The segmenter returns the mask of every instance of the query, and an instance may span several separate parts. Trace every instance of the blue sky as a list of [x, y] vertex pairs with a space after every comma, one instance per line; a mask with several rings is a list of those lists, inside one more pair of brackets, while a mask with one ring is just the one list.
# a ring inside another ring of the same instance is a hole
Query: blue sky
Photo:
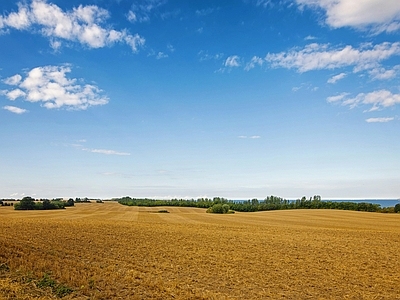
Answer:
[[108, 198], [129, 195], [133, 197], [190, 198], [219, 196], [234, 199], [264, 198], [271, 194], [287, 198], [296, 198], [318, 194], [324, 198], [400, 198], [400, 128], [398, 108], [400, 104], [400, 2], [396, 0], [281, 0], [180, 1], [164, 0], [52, 0], [2, 1], [0, 5], [0, 80], [1, 198], [31, 196], [42, 198], [63, 197], [83, 197]]

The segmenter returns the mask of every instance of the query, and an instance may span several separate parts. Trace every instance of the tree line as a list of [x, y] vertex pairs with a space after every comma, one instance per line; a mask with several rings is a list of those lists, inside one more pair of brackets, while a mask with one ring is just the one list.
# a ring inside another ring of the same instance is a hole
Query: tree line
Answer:
[[[306, 196], [296, 200], [289, 200], [272, 195], [267, 197], [263, 200], [253, 199], [245, 201], [236, 201], [218, 197], [193, 199], [188, 200], [184, 199], [179, 199], [163, 200], [143, 198], [132, 198], [128, 196], [122, 198], [116, 199], [120, 204], [131, 206], [145, 206], [149, 207], [160, 206], [173, 206], [188, 207], [207, 208], [209, 212], [226, 213], [230, 211], [245, 212], [249, 212], [292, 209], [330, 209], [347, 210], [373, 212], [400, 212], [400, 204], [396, 204], [395, 208], [381, 208], [380, 204], [376, 204], [364, 202], [357, 203], [353, 202], [322, 201], [321, 196], [315, 195], [307, 200]], [[209, 209], [215, 206], [218, 206], [214, 209]]]
[[74, 200], [72, 199], [67, 200], [69, 201], [64, 201], [59, 199], [51, 200], [46, 199], [42, 199], [39, 201], [35, 201], [35, 199], [31, 197], [27, 196], [20, 200], [19, 202], [15, 203], [14, 208], [16, 210], [46, 210], [59, 209], [63, 209], [68, 206], [74, 206]]

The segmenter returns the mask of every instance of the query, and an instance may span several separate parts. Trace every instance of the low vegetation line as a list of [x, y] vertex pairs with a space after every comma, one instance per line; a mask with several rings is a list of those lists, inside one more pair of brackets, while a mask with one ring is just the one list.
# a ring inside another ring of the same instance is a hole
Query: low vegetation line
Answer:
[[322, 201], [320, 195], [316, 195], [308, 199], [305, 197], [295, 200], [289, 200], [274, 196], [269, 196], [262, 200], [254, 199], [246, 201], [241, 201], [229, 200], [224, 198], [216, 197], [212, 199], [206, 198], [193, 199], [189, 200], [181, 199], [161, 200], [144, 198], [142, 199], [132, 198], [128, 196], [122, 198], [116, 199], [120, 204], [130, 206], [144, 206], [148, 207], [163, 206], [193, 207], [200, 208], [206, 208], [209, 213], [220, 213], [249, 212], [279, 210], [296, 209], [331, 209], [389, 213], [396, 213], [400, 212], [400, 204], [396, 204], [396, 207], [381, 208], [380, 204], [376, 204], [363, 202], [359, 203], [351, 202]]

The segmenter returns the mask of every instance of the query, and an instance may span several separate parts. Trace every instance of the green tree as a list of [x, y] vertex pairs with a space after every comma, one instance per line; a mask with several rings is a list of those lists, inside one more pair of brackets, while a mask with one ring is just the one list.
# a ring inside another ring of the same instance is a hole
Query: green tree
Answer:
[[19, 205], [13, 206], [18, 210], [34, 210], [35, 208], [35, 199], [31, 197], [27, 196], [22, 199], [21, 200], [18, 204]]
[[394, 210], [395, 213], [399, 213], [400, 211], [400, 203], [399, 203], [395, 205]]

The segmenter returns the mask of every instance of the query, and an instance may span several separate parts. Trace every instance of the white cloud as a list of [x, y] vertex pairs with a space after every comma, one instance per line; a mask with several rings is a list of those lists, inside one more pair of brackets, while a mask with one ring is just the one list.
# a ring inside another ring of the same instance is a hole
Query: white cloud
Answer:
[[16, 114], [22, 114], [28, 111], [25, 109], [20, 108], [13, 106], [5, 106], [2, 108]]
[[137, 21], [137, 17], [135, 13], [134, 12], [130, 10], [127, 15], [127, 19], [131, 22], [133, 23]]
[[364, 120], [368, 123], [384, 123], [389, 122], [395, 119], [392, 117], [384, 117], [382, 118], [371, 118]]
[[297, 87], [293, 87], [292, 90], [294, 92], [296, 92], [302, 88], [301, 86]]
[[208, 15], [212, 13], [217, 9], [214, 8], [208, 8], [206, 9], [196, 10], [196, 12], [195, 12], [197, 16], [204, 16]]
[[15, 75], [4, 80], [2, 81], [5, 83], [9, 85], [15, 85], [19, 84], [22, 78], [21, 75], [17, 74], [18, 75]]
[[306, 40], [313, 40], [318, 39], [316, 37], [309, 35], [303, 39]]
[[150, 21], [150, 16], [151, 12], [155, 10], [159, 7], [163, 5], [168, 1], [165, 0], [137, 0], [132, 5], [131, 9], [128, 13], [127, 17], [130, 22], [146, 22]]
[[257, 135], [250, 136], [240, 135], [242, 136], [238, 136], [238, 138], [243, 139], [248, 139], [246, 138], [253, 139], [258, 139], [262, 137]]
[[8, 16], [4, 17], [0, 16], [1, 20], [0, 24], [4, 27], [10, 27], [15, 28], [21, 30], [26, 28], [30, 26], [31, 24], [28, 8], [20, 3], [18, 4], [19, 10], [20, 11], [10, 13]]
[[352, 108], [356, 107], [360, 105], [368, 105], [372, 107], [368, 111], [374, 111], [379, 110], [393, 106], [400, 103], [400, 94], [394, 94], [387, 90], [380, 90], [367, 93], [360, 93], [356, 96], [352, 98], [346, 98], [347, 94], [344, 93], [340, 95], [327, 98], [327, 102], [335, 102], [342, 101], [342, 105]]
[[3, 93], [8, 99], [13, 101], [18, 98], [26, 96], [26, 93], [24, 92], [20, 89], [13, 89], [15, 90], [8, 91], [4, 91]]
[[333, 84], [342, 79], [345, 77], [346, 77], [347, 74], [345, 73], [342, 73], [338, 74], [334, 76], [327, 80], [329, 81], [326, 82]]
[[363, 45], [359, 50], [349, 45], [339, 49], [330, 49], [329, 45], [313, 43], [300, 50], [294, 49], [287, 52], [275, 53], [266, 55], [265, 60], [270, 63], [273, 68], [281, 67], [291, 69], [296, 69], [300, 72], [305, 72], [313, 70], [328, 69], [334, 69], [342, 67], [354, 66], [354, 72], [356, 72], [377, 67], [380, 62], [395, 55], [400, 55], [400, 42], [391, 43], [386, 42], [374, 46], [370, 45]]
[[337, 102], [343, 100], [347, 95], [348, 97], [349, 93], [341, 93], [341, 94], [334, 96], [328, 97], [327, 100], [328, 103]]
[[[26, 74], [25, 78], [19, 81], [18, 88], [10, 91], [3, 91], [7, 98], [14, 101], [17, 97], [21, 97], [30, 102], [41, 102], [47, 109], [66, 107], [70, 109], [85, 109], [91, 106], [108, 104], [108, 98], [102, 95], [102, 91], [97, 86], [89, 84], [78, 84], [76, 79], [71, 79], [67, 78], [67, 73], [72, 72], [69, 66], [46, 66], [44, 67], [38, 67], [31, 70]], [[16, 75], [7, 79], [3, 82], [13, 82], [11, 78], [15, 78]]]
[[127, 33], [127, 30], [117, 31], [108, 27], [110, 26], [102, 27], [109, 15], [108, 11], [99, 7], [94, 5], [80, 6], [69, 11], [64, 11], [55, 4], [48, 3], [44, 0], [32, 0], [31, 5], [20, 3], [18, 5], [18, 12], [13, 12], [3, 17], [0, 17], [0, 29], [5, 28], [13, 28], [19, 30], [28, 30], [32, 32], [39, 32], [44, 36], [49, 38], [51, 47], [57, 51], [61, 46], [61, 41], [77, 42], [90, 48], [99, 48], [112, 45], [117, 42], [125, 43], [131, 47], [132, 51], [136, 52], [140, 46], [144, 45], [145, 40], [137, 34], [133, 36]]
[[265, 8], [269, 6], [272, 6], [273, 5], [273, 1], [271, 0], [256, 0], [256, 5], [259, 6], [263, 6]]
[[235, 55], [231, 56], [229, 56], [226, 60], [224, 64], [226, 68], [227, 67], [239, 67], [240, 65], [240, 60], [239, 56]]
[[257, 65], [261, 66], [266, 62], [263, 59], [257, 56], [253, 56], [253, 57], [250, 62], [247, 63], [245, 67], [245, 70], [248, 71], [252, 69]]
[[219, 53], [212, 55], [211, 55], [206, 51], [203, 50], [199, 51], [198, 55], [200, 58], [200, 62], [204, 61], [213, 60], [221, 60], [224, 55], [223, 53]]
[[312, 8], [318, 8], [323, 10], [326, 14], [325, 23], [334, 28], [338, 28], [347, 26], [362, 29], [369, 29], [377, 33], [385, 31], [390, 32], [396, 31], [400, 29], [400, 1], [396, 0], [366, 0], [362, 1], [348, 0], [295, 0], [301, 7], [308, 6]]
[[176, 49], [172, 46], [174, 45], [169, 44], [168, 43], [167, 48], [170, 52], [174, 52], [175, 50]]
[[156, 59], [158, 59], [167, 58], [168, 56], [168, 55], [162, 52], [158, 52], [157, 57], [156, 55]]
[[119, 152], [114, 150], [98, 149], [94, 149], [84, 148], [81, 150], [93, 153], [96, 153], [108, 155], [128, 156], [131, 154], [129, 153], [123, 152]]
[[396, 77], [400, 69], [400, 65], [396, 65], [398, 66], [395, 66], [391, 69], [388, 70], [382, 67], [376, 68], [373, 69], [368, 72], [370, 76], [373, 80], [387, 80]]

